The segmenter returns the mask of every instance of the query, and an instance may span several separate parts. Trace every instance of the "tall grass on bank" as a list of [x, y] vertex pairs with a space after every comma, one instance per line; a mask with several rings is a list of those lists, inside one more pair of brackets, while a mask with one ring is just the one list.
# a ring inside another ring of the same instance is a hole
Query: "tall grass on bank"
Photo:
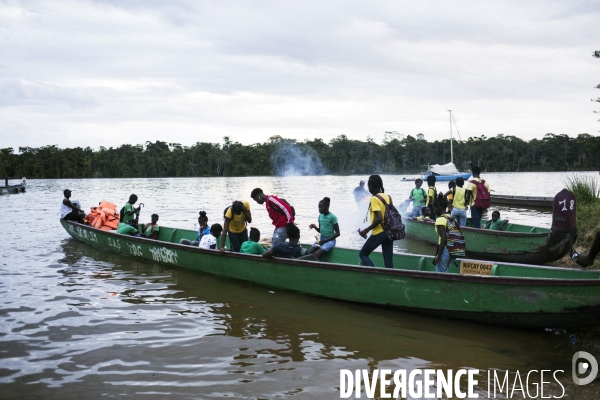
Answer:
[[564, 183], [566, 188], [575, 194], [577, 205], [577, 218], [578, 238], [576, 244], [578, 248], [583, 248], [585, 252], [591, 244], [596, 231], [600, 229], [600, 184], [597, 178], [590, 176], [583, 176], [574, 174], [566, 178]]

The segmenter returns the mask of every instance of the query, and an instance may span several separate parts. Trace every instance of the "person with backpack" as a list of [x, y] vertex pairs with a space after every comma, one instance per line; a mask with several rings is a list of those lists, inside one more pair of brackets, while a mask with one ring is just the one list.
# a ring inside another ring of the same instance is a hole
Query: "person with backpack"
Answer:
[[436, 267], [436, 272], [446, 273], [452, 261], [457, 258], [465, 256], [465, 241], [463, 233], [457, 221], [445, 212], [449, 203], [444, 195], [441, 192], [434, 203], [435, 213], [440, 216], [435, 220], [435, 228], [439, 238], [439, 243], [433, 263]]
[[137, 195], [131, 194], [128, 201], [125, 205], [120, 211], [120, 222], [136, 227], [138, 226], [135, 222], [136, 218], [136, 214], [140, 213], [141, 205], [136, 208], [134, 206], [138, 199]]
[[247, 223], [252, 223], [252, 218], [249, 203], [245, 201], [234, 201], [231, 206], [226, 208], [224, 215], [224, 233], [221, 237], [220, 251], [222, 254], [225, 250], [226, 235], [229, 235], [230, 251], [239, 252], [242, 244], [248, 240], [248, 231], [246, 227]]
[[479, 166], [472, 166], [471, 170], [472, 172], [472, 177], [466, 185], [465, 190], [466, 190], [467, 204], [470, 204], [471, 209], [472, 228], [481, 228], [481, 219], [484, 211], [490, 207], [490, 188], [488, 183], [480, 177], [481, 170]]
[[412, 213], [412, 217], [416, 218], [422, 216], [422, 209], [426, 204], [426, 200], [427, 196], [425, 190], [421, 187], [423, 183], [423, 179], [415, 179], [415, 188], [412, 189], [409, 195], [409, 200], [412, 200], [413, 206]]
[[461, 227], [466, 226], [467, 220], [467, 209], [468, 207], [466, 201], [466, 191], [464, 187], [464, 180], [461, 176], [456, 179], [456, 185], [453, 189], [453, 198], [451, 216], [458, 222]]
[[285, 199], [281, 199], [272, 195], [265, 195], [262, 189], [256, 187], [251, 193], [251, 198], [259, 204], [264, 204], [275, 228], [272, 238], [272, 246], [274, 246], [278, 243], [283, 242], [287, 239], [286, 227], [290, 224], [294, 222], [295, 210]]
[[369, 256], [377, 247], [381, 246], [383, 255], [385, 268], [393, 268], [393, 241], [389, 239], [384, 229], [384, 215], [388, 206], [392, 206], [392, 199], [390, 195], [385, 194], [381, 177], [378, 175], [371, 175], [368, 180], [368, 190], [372, 195], [370, 200], [369, 213], [370, 225], [364, 229], [358, 231], [360, 236], [367, 239], [367, 233], [371, 230], [371, 235], [364, 244], [359, 253], [359, 257], [363, 266], [375, 266]]
[[435, 175], [428, 175], [426, 179], [427, 181], [428, 187], [426, 201], [426, 206], [430, 209], [431, 213], [431, 219], [435, 219], [436, 217], [434, 209], [433, 204], [437, 197], [437, 190], [435, 186], [436, 184], [436, 179]]

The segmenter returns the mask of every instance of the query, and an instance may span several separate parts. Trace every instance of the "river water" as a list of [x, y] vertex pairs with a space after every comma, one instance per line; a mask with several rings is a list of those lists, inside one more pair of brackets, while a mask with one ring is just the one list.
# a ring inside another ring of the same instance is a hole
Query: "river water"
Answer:
[[[571, 384], [571, 357], [578, 348], [569, 338], [570, 332], [517, 330], [431, 317], [289, 293], [162, 266], [100, 251], [75, 241], [61, 228], [57, 217], [63, 189], [70, 188], [85, 210], [104, 199], [123, 205], [130, 193], [136, 193], [144, 205], [141, 220], [149, 220], [151, 213], [158, 213], [161, 225], [194, 229], [199, 209], [207, 211], [210, 223], [221, 222], [224, 207], [234, 199], [250, 200], [255, 226], [268, 238], [273, 230], [265, 210], [248, 197], [254, 186], [287, 199], [295, 207], [303, 241], [309, 243], [315, 232], [307, 227], [318, 220], [317, 202], [324, 196], [331, 197], [331, 211], [338, 216], [342, 234], [337, 246], [359, 248], [364, 241], [355, 233], [365, 216], [360, 215], [351, 193], [363, 176], [275, 177], [226, 178], [73, 180], [29, 180], [26, 194], [0, 196], [1, 244], [0, 275], [0, 398], [37, 399], [125, 398], [156, 399], [220, 398], [224, 397], [326, 399], [340, 398], [340, 370], [440, 368], [445, 369], [471, 368], [480, 369], [478, 392], [486, 398], [486, 371], [565, 370], [559, 376], [566, 389], [565, 398], [584, 398], [582, 389]], [[496, 194], [551, 196], [562, 189], [567, 173], [526, 173], [522, 174], [485, 174]], [[548, 227], [552, 216], [547, 212], [499, 208], [503, 217], [516, 222]], [[383, 176], [385, 190], [399, 203], [415, 185], [399, 176]], [[407, 239], [396, 243], [395, 252], [434, 254], [434, 247]], [[598, 389], [594, 383], [588, 387], [594, 394]]]

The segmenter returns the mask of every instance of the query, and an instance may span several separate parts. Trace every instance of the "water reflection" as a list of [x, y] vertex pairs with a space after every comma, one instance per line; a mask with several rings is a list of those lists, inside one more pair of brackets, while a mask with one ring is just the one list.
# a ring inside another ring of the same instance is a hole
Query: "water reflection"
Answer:
[[[136, 260], [91, 248], [68, 238], [55, 217], [63, 186], [69, 186], [84, 204], [107, 197], [127, 199], [133, 183], [148, 212], [159, 212], [164, 223], [188, 228], [200, 209], [208, 210], [214, 222], [222, 212], [223, 193], [241, 197], [258, 185], [254, 179], [229, 179], [99, 180], [31, 181], [31, 189], [23, 196], [1, 198], [0, 219], [33, 220], [36, 224], [22, 224], [18, 232], [0, 233], [6, 256], [0, 259], [0, 380], [3, 398], [95, 398], [103, 396], [134, 395], [153, 398], [176, 397], [186, 398], [234, 396], [267, 397], [339, 398], [339, 369], [409, 368], [428, 367], [448, 369], [471, 367], [484, 371], [491, 369], [568, 369], [573, 349], [563, 333], [515, 330], [425, 316], [278, 291]], [[356, 177], [322, 177], [336, 208], [348, 248], [362, 245], [362, 239], [350, 235], [359, 219], [351, 194]], [[322, 195], [297, 190], [313, 183], [315, 178], [284, 179], [258, 178], [266, 192], [292, 193], [300, 224], [307, 225], [316, 214], [316, 202]], [[264, 210], [252, 204], [258, 226], [265, 233], [271, 230]], [[431, 246], [400, 241], [398, 251], [431, 252]], [[386, 192], [399, 193], [411, 187], [385, 177]], [[546, 214], [522, 213], [526, 218], [546, 218]]]

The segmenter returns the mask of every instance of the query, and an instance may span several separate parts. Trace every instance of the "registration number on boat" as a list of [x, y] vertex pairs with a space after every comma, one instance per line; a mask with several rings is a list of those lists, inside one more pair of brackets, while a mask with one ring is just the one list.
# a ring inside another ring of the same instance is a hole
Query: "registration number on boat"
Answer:
[[492, 275], [493, 268], [495, 264], [493, 263], [478, 262], [468, 261], [461, 261], [460, 268], [460, 274], [464, 274], [487, 275]]

